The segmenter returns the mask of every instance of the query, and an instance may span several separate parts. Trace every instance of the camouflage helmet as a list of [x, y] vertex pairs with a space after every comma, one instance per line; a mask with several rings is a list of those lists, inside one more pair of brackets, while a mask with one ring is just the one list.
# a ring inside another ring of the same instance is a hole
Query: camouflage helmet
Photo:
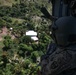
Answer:
[[71, 16], [67, 17], [64, 17], [60, 18], [57, 20], [56, 21], [54, 24], [53, 26], [52, 24], [52, 32], [56, 43], [61, 46], [66, 46], [73, 43], [76, 43], [76, 18]]

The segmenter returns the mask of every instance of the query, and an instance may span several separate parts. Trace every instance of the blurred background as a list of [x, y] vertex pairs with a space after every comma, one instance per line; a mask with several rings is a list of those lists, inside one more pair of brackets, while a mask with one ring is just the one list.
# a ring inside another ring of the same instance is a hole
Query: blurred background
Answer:
[[37, 70], [40, 70], [40, 66], [36, 68], [34, 67], [40, 63], [40, 57], [46, 52], [48, 44], [52, 41], [51, 37], [50, 36], [51, 32], [49, 26], [50, 28], [51, 22], [52, 21], [47, 18], [45, 18], [41, 11], [40, 11], [43, 6], [47, 9], [50, 14], [51, 12], [51, 3], [48, 3], [48, 0], [0, 0], [0, 75], [28, 75], [35, 69], [35, 71], [30, 75], [37, 75]]

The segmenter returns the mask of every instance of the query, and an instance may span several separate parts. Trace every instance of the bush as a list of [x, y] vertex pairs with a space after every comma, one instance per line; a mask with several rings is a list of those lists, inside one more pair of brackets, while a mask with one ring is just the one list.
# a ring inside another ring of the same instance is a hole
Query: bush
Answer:
[[4, 37], [4, 42], [3, 40], [4, 47], [6, 50], [11, 49], [13, 45], [13, 42], [10, 36], [8, 35]]
[[33, 51], [31, 54], [31, 59], [32, 59], [35, 64], [37, 60], [37, 57], [39, 57], [38, 51]]

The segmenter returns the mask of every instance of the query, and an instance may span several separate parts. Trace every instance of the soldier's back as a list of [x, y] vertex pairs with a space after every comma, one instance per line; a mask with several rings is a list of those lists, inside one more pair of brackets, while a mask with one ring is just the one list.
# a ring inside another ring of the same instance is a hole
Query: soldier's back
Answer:
[[70, 46], [65, 48], [59, 47], [55, 48], [57, 49], [55, 50], [50, 54], [49, 54], [51, 50], [50, 48], [50, 50], [46, 55], [48, 56], [46, 57], [45, 58], [41, 60], [41, 69], [42, 75], [76, 75], [76, 45], [71, 46], [73, 45]]

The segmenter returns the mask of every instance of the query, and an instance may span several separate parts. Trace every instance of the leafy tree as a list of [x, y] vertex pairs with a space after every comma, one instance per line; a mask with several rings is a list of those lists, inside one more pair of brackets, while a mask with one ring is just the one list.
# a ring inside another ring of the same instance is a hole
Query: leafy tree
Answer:
[[34, 51], [31, 53], [31, 57], [34, 63], [36, 63], [37, 57], [39, 57], [38, 51]]
[[0, 29], [5, 26], [6, 26], [6, 21], [4, 21], [4, 20], [0, 18]]
[[33, 50], [33, 48], [32, 47], [25, 44], [20, 44], [19, 49], [19, 53], [18, 51], [19, 55], [20, 55], [24, 57], [26, 56], [30, 56], [30, 55]]
[[20, 43], [22, 43], [27, 44], [27, 45], [32, 43], [33, 41], [30, 36], [24, 36], [20, 38]]
[[10, 36], [8, 35], [3, 38], [6, 40], [3, 41], [4, 45], [4, 49], [7, 49], [5, 50], [10, 49], [11, 49], [13, 44], [13, 42]]

